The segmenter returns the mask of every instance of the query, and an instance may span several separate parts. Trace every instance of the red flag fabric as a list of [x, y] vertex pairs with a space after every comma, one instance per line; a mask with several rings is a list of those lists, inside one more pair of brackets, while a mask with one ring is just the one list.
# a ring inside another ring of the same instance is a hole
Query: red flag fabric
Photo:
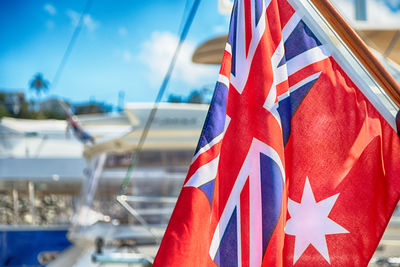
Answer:
[[154, 263], [155, 266], [366, 266], [373, 254], [399, 199], [400, 183], [400, 140], [394, 128], [395, 120], [391, 113], [373, 105], [352, 79], [332, 54], [329, 44], [320, 39], [303, 18], [286, 0], [238, 0], [234, 5], [228, 39], [215, 92], [197, 149], [174, 211]]

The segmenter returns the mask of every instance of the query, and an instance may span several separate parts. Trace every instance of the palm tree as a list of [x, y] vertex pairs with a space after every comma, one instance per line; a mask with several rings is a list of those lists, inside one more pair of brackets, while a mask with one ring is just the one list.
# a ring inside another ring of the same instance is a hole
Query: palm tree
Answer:
[[43, 76], [41, 73], [37, 73], [30, 82], [30, 89], [35, 91], [38, 97], [39, 97], [42, 92], [44, 93], [48, 91], [49, 82], [43, 78]]

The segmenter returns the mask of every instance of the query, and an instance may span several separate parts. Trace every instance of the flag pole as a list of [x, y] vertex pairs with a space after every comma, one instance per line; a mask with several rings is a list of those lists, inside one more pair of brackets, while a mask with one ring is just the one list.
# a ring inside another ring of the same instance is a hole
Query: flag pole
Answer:
[[352, 52], [360, 61], [373, 77], [385, 91], [399, 109], [400, 107], [400, 86], [377, 59], [351, 26], [345, 20], [328, 0], [310, 0], [330, 25], [337, 33]]

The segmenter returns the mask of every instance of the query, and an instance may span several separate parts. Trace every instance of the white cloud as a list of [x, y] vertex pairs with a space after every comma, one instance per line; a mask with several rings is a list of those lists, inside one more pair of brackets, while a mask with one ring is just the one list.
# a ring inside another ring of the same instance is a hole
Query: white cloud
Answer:
[[[367, 2], [367, 20], [369, 23], [373, 23], [373, 25], [385, 25], [398, 26], [400, 23], [400, 11], [393, 12], [385, 2], [380, 0], [372, 0]], [[355, 11], [353, 1], [349, 0], [335, 0], [333, 3], [344, 16], [351, 22], [355, 21]]]
[[213, 27], [213, 32], [216, 34], [227, 34], [228, 32], [228, 27], [225, 25], [217, 25]]
[[[149, 40], [145, 41], [142, 45], [139, 55], [140, 60], [149, 68], [150, 74], [148, 78], [153, 83], [159, 83], [164, 77], [168, 68], [174, 52], [178, 43], [178, 37], [168, 32], [153, 32]], [[184, 82], [189, 86], [198, 86], [204, 84], [204, 80], [216, 78], [217, 74], [214, 69], [203, 65], [195, 64], [191, 62], [192, 55], [195, 49], [195, 45], [186, 40], [181, 48], [173, 73], [174, 79]]]
[[391, 26], [398, 26], [400, 22], [400, 13], [399, 11], [395, 12], [391, 11], [389, 7], [383, 2], [379, 1], [368, 1], [367, 12], [367, 17], [370, 22], [375, 24], [385, 24], [387, 25], [392, 24]]
[[118, 48], [113, 50], [113, 56], [125, 62], [132, 62], [132, 61], [134, 58], [134, 56], [130, 49], [124, 49]]
[[50, 20], [46, 21], [46, 27], [49, 29], [54, 29], [55, 25], [54, 21]]
[[353, 1], [347, 0], [334, 0], [332, 2], [337, 9], [341, 14], [343, 16], [349, 21], [353, 21], [354, 19], [354, 8]]
[[[89, 31], [93, 31], [97, 29], [100, 23], [92, 18], [92, 16], [88, 14], [85, 14], [83, 17], [83, 26], [87, 28]], [[67, 10], [66, 15], [70, 18], [71, 26], [72, 24], [75, 28], [78, 25], [81, 14], [73, 10]]]
[[120, 27], [118, 30], [118, 34], [122, 37], [123, 37], [127, 36], [128, 32], [126, 28], [124, 27]]
[[50, 15], [54, 16], [57, 12], [56, 8], [53, 5], [49, 4], [45, 4], [44, 7], [43, 7], [46, 12]]
[[94, 30], [99, 26], [99, 22], [94, 20], [89, 14], [85, 15], [84, 14], [83, 23], [89, 30]]
[[78, 25], [80, 15], [75, 11], [71, 10], [67, 10], [66, 13], [66, 14], [70, 19], [71, 25], [75, 26], [74, 27]]
[[122, 51], [122, 57], [124, 61], [129, 62], [132, 60], [132, 54], [129, 50], [126, 50]]
[[228, 34], [230, 23], [230, 16], [226, 16], [222, 17], [224, 18], [222, 22], [219, 24], [213, 27], [213, 33], [216, 34]]

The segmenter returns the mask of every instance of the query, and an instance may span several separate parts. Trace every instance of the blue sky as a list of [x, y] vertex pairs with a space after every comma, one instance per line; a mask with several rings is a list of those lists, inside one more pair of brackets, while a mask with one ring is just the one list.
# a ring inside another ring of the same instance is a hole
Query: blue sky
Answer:
[[[119, 90], [124, 90], [127, 102], [154, 101], [157, 92], [177, 43], [182, 15], [187, 13], [194, 0], [175, 0], [164, 1], [122, 0], [117, 1], [103, 0], [93, 0], [88, 16], [84, 20], [84, 26], [77, 40], [67, 63], [57, 84], [50, 88], [48, 95], [56, 95], [74, 101], [84, 101], [92, 99], [116, 104]], [[52, 82], [86, 1], [77, 1], [9, 0], [0, 2], [0, 88], [23, 90], [28, 93], [29, 82], [36, 72], [41, 72], [47, 81]], [[198, 66], [189, 61], [194, 48], [207, 39], [227, 32], [229, 16], [219, 14], [217, 8], [217, 0], [205, 0], [201, 3], [184, 46], [166, 94], [180, 94], [187, 95], [190, 90], [213, 85], [216, 79], [218, 71], [218, 66]]]
[[[84, 25], [58, 83], [52, 87], [46, 97], [57, 96], [76, 102], [91, 100], [104, 101], [116, 105], [119, 91], [125, 91], [125, 100], [131, 102], [154, 101], [156, 95], [177, 43], [182, 15], [187, 13], [194, 0], [120, 0], [116, 1], [106, 0], [93, 0], [89, 13], [84, 20]], [[40, 72], [49, 82], [53, 81], [56, 72], [86, 1], [74, 0], [51, 1], [45, 0], [2, 0], [0, 4], [0, 89], [25, 91], [30, 98], [35, 96], [27, 90], [29, 82], [36, 73]], [[218, 66], [202, 66], [191, 63], [190, 58], [195, 48], [207, 39], [226, 33], [228, 29], [229, 15], [222, 15], [217, 12], [217, 0], [203, 0], [201, 3], [165, 95], [174, 94], [186, 95], [192, 90], [206, 86], [213, 87], [217, 77]], [[400, 26], [400, 0], [369, 0], [369, 18], [380, 23], [395, 23]], [[335, 4], [342, 9], [349, 19], [352, 15], [352, 0], [334, 0]]]

